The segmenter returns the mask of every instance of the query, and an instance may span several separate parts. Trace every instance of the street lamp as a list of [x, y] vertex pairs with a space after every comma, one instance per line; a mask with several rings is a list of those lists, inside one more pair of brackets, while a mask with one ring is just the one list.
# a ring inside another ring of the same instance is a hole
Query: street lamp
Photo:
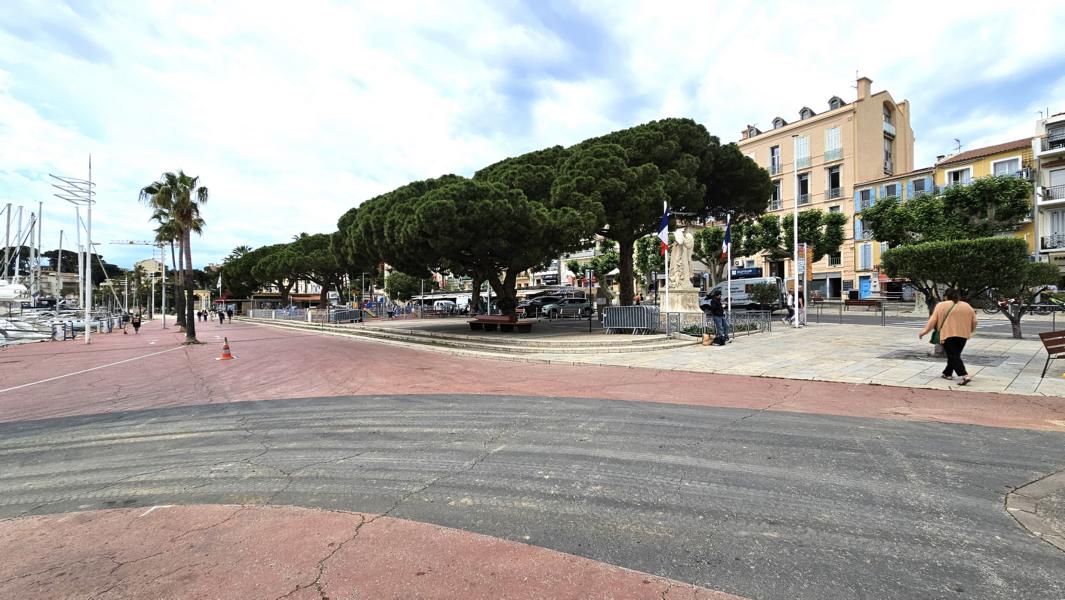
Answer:
[[652, 284], [654, 288], [655, 298], [655, 305], [658, 306], [658, 271], [652, 271]]
[[793, 231], [794, 257], [793, 270], [794, 278], [793, 293], [794, 315], [794, 328], [798, 329], [800, 325], [799, 306], [799, 244], [798, 240], [799, 218], [799, 185], [798, 162], [798, 142], [799, 138], [798, 134], [793, 134], [793, 168], [794, 190]]

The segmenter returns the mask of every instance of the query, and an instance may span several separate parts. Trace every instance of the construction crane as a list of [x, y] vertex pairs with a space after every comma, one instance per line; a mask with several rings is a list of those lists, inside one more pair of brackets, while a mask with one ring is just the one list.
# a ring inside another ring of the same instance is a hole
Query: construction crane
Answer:
[[[158, 247], [160, 250], [160, 259], [159, 263], [162, 270], [162, 325], [163, 329], [167, 329], [166, 320], [166, 312], [167, 308], [166, 297], [166, 271], [165, 258], [162, 253], [162, 249], [165, 245], [164, 243], [139, 240], [112, 240], [111, 245], [137, 245]], [[152, 288], [151, 297], [154, 304], [154, 294], [155, 278], [152, 276], [151, 283]], [[126, 309], [128, 313], [128, 281], [127, 284], [127, 305]], [[154, 307], [151, 307], [152, 316], [154, 317]]]

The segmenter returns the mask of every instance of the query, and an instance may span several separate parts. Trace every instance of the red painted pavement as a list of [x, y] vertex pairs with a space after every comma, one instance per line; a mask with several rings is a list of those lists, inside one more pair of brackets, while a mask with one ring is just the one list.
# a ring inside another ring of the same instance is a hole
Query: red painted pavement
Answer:
[[[96, 336], [90, 346], [70, 341], [24, 345], [0, 350], [0, 422], [171, 406], [269, 399], [370, 394], [456, 393], [584, 397], [970, 424], [1065, 431], [1065, 399], [766, 378], [602, 366], [553, 365], [477, 359], [356, 339], [238, 323], [221, 326], [215, 321], [197, 324], [202, 346], [181, 346], [182, 335], [173, 329], [163, 332], [158, 321], [146, 325], [139, 335], [114, 333]], [[15, 390], [9, 388], [129, 359], [136, 360]], [[222, 337], [228, 335], [236, 360], [220, 362]]]
[[391, 598], [536, 599], [652, 599], [669, 598], [720, 600], [744, 600], [734, 596], [558, 552], [433, 525], [371, 515], [287, 507], [178, 506], [97, 511], [28, 517], [0, 523], [0, 597], [25, 599], [224, 598], [257, 599], [287, 597], [293, 599]]

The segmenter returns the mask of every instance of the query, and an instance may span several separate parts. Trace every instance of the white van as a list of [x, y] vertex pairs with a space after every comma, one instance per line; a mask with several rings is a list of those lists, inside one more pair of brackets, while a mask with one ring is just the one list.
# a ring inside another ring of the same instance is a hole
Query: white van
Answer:
[[[746, 308], [750, 310], [756, 310], [760, 308], [750, 295], [754, 284], [765, 284], [776, 285], [782, 293], [781, 297], [771, 305], [773, 309], [781, 308], [784, 302], [783, 293], [784, 285], [780, 278], [774, 277], [762, 277], [758, 278], [731, 279], [731, 302], [733, 308]], [[729, 296], [728, 281], [722, 281], [710, 289], [704, 298], [704, 302], [708, 302], [709, 295], [715, 290], [720, 290], [722, 294], [722, 299], [723, 304]]]

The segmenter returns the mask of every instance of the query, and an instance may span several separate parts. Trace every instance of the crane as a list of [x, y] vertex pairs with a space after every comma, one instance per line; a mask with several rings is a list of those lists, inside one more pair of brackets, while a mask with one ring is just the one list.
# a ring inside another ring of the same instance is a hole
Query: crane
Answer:
[[[137, 245], [158, 247], [160, 250], [160, 259], [159, 263], [162, 269], [162, 327], [166, 330], [166, 311], [167, 307], [166, 298], [166, 267], [162, 249], [166, 245], [162, 242], [135, 240], [112, 240], [111, 245]], [[154, 304], [154, 290], [155, 280], [153, 276], [152, 281], [152, 300]], [[127, 305], [126, 309], [128, 313], [128, 277], [127, 280]], [[152, 307], [151, 313], [154, 318], [154, 307]]]

